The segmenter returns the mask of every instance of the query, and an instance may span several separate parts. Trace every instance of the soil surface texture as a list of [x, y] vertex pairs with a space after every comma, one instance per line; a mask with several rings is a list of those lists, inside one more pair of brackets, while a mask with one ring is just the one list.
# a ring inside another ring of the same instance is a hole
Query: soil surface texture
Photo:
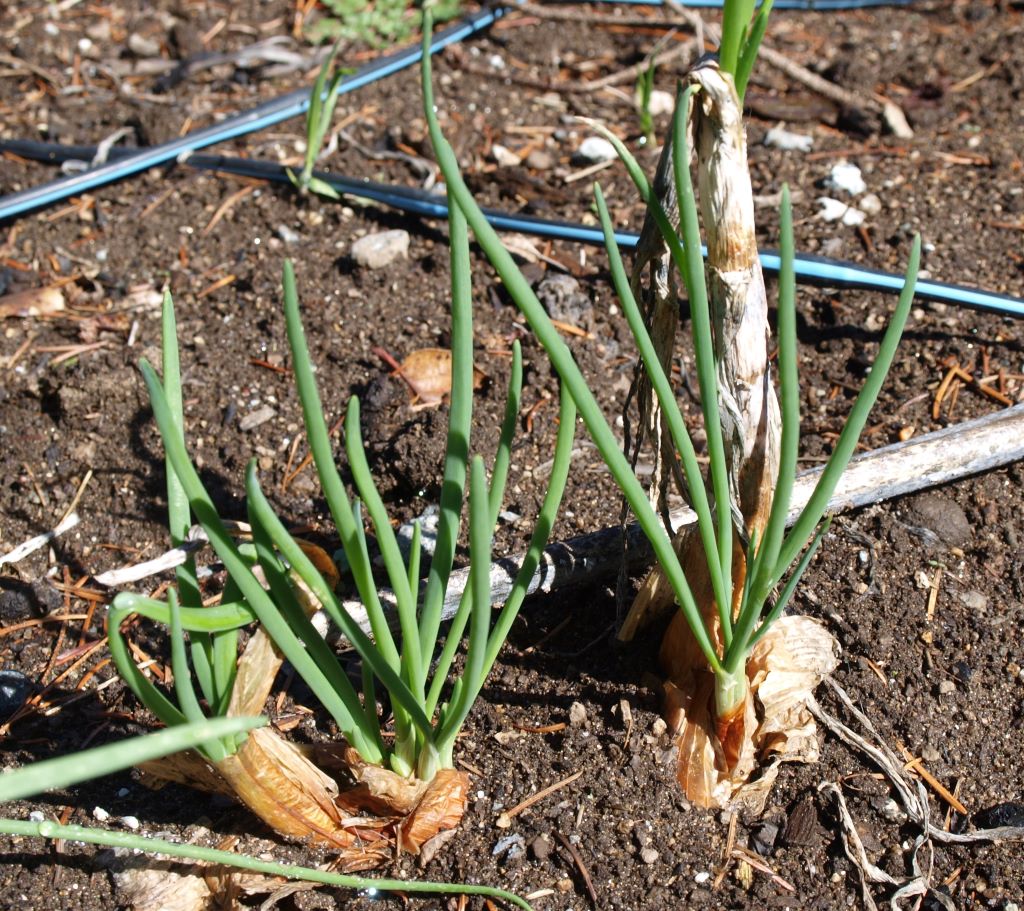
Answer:
[[[0, 225], [0, 295], [57, 286], [63, 310], [0, 316], [0, 555], [54, 526], [73, 506], [81, 522], [45, 547], [0, 569], [0, 750], [8, 767], [145, 732], [156, 724], [115, 675], [104, 643], [107, 590], [92, 577], [166, 551], [163, 455], [136, 362], [159, 361], [159, 303], [166, 284], [178, 308], [189, 447], [223, 516], [244, 520], [243, 470], [256, 456], [265, 488], [287, 522], [334, 550], [335, 532], [306, 454], [281, 312], [281, 263], [292, 258], [329, 424], [357, 393], [372, 466], [395, 521], [410, 521], [438, 496], [447, 409], [418, 407], [385, 359], [449, 343], [447, 227], [350, 198], [338, 203], [181, 164], [153, 169]], [[469, 809], [457, 833], [423, 869], [404, 856], [382, 875], [484, 883], [528, 895], [538, 911], [867, 907], [858, 869], [847, 854], [831, 782], [842, 790], [869, 860], [899, 884], [911, 878], [915, 827], [869, 758], [820, 729], [821, 762], [783, 768], [762, 817], [734, 819], [688, 806], [675, 780], [675, 753], [659, 716], [658, 629], [618, 646], [615, 560], [602, 577], [528, 601], [457, 747], [458, 764], [473, 777]], [[777, 196], [784, 181], [793, 189], [798, 250], [896, 273], [919, 231], [929, 277], [1024, 297], [1024, 10], [1012, 0], [927, 2], [833, 13], [774, 12], [766, 41], [776, 53], [846, 90], [857, 104], [838, 105], [762, 59], [748, 91], [748, 140], [760, 245], [777, 246]], [[937, 826], [1024, 825], [1024, 563], [1024, 467], [1015, 466], [837, 516], [790, 609], [821, 619], [843, 647], [835, 677], [895, 753], [947, 790], [961, 808], [925, 784]], [[156, 144], [311, 83], [317, 63], [302, 29], [327, 12], [313, 4], [161, 0], [152, 4], [9, 1], [0, 12], [0, 137], [93, 145], [124, 128], [118, 146]], [[639, 231], [644, 210], [618, 162], [588, 173], [578, 154], [592, 116], [621, 134], [652, 174], [659, 150], [642, 140], [633, 73], [654, 49], [681, 52], [656, 70], [656, 89], [671, 93], [693, 54], [693, 29], [667, 30], [670, 10], [611, 4], [528, 6], [436, 58], [435, 83], [442, 123], [481, 202], [508, 211], [594, 224], [590, 181], [600, 180], [618, 226]], [[923, 434], [1024, 401], [1024, 323], [997, 314], [919, 302], [863, 439], [866, 450]], [[557, 426], [557, 378], [487, 263], [474, 251], [475, 361], [487, 378], [475, 397], [473, 449], [494, 452], [514, 339], [525, 355], [524, 409], [495, 553], [521, 553], [543, 494]], [[827, 456], [873, 357], [895, 299], [885, 294], [804, 287], [798, 295], [804, 468]], [[97, 807], [152, 834], [315, 863], [330, 859], [276, 838], [240, 807], [179, 786], [153, 792], [129, 772], [3, 808], [90, 825]], [[600, 248], [533, 239], [522, 268], [547, 299], [610, 421], [620, 424], [635, 357]], [[435, 178], [416, 70], [405, 70], [340, 98], [337, 146], [320, 165], [336, 173], [418, 187]], [[109, 850], [0, 838], [0, 908], [99, 911], [123, 907]], [[1024, 846], [1013, 842], [925, 846], [918, 855], [927, 908], [1016, 909], [1024, 904]], [[614, 526], [620, 521], [620, 497], [581, 425], [556, 541]], [[483, 901], [374, 896], [321, 888], [276, 896], [276, 908], [483, 908]], [[305, 127], [300, 117], [217, 146], [215, 152], [301, 165]], [[332, 724], [309, 693], [294, 681], [268, 710], [297, 740], [330, 737]], [[359, 264], [352, 250], [358, 238], [391, 229], [409, 232], [408, 250], [382, 269]], [[56, 167], [0, 155], [0, 194], [56, 179]], [[699, 427], [690, 349], [684, 342], [677, 357], [687, 418]], [[859, 227], [821, 218], [818, 197], [831, 196], [866, 213]], [[861, 169], [864, 192], [825, 188], [834, 166], [845, 160]], [[878, 114], [884, 100], [902, 109], [913, 136], [896, 136]], [[806, 137], [811, 148], [784, 150], [764, 141], [776, 126]], [[498, 827], [500, 813], [579, 772], [575, 778]], [[353, 40], [339, 58], [358, 67], [383, 52]], [[875, 883], [867, 891], [886, 906], [896, 886]], [[159, 656], [164, 641], [153, 629], [139, 643]], [[833, 715], [844, 710], [824, 685], [818, 698]], [[156, 575], [133, 586], [150, 593], [169, 578]], [[654, 111], [655, 133], [665, 136], [669, 114]], [[244, 907], [264, 907], [265, 895], [238, 899]]]

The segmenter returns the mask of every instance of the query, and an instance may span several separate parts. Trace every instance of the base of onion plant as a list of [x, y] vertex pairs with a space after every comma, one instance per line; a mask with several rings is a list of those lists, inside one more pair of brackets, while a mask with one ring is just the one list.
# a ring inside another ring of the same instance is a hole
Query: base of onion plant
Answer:
[[[779, 316], [779, 366], [782, 406], [782, 447], [778, 483], [764, 534], [750, 536], [735, 523], [722, 430], [714, 348], [686, 130], [692, 86], [680, 94], [673, 122], [673, 163], [680, 218], [679, 232], [670, 222], [637, 162], [613, 133], [601, 130], [614, 145], [661, 231], [687, 289], [710, 466], [706, 481], [670, 381], [660, 364], [626, 274], [600, 187], [595, 185], [596, 205], [604, 232], [614, 285], [644, 366], [669, 426], [698, 526], [714, 609], [708, 623], [669, 537], [574, 360], [526, 280], [483, 215], [461, 177], [455, 155], [441, 132], [433, 99], [429, 58], [425, 53], [422, 64], [426, 117], [436, 156], [454, 204], [460, 208], [502, 281], [551, 359], [596, 444], [652, 546], [714, 681], [710, 719], [722, 739], [729, 742], [749, 700], [746, 659], [782, 614], [828, 525], [820, 526], [828, 501], [853, 453], [890, 366], [911, 307], [920, 256], [920, 238], [914, 240], [905, 285], [868, 378], [855, 403], [815, 489], [787, 535], [786, 528], [799, 444], [799, 412], [792, 221], [788, 190], [783, 192]], [[733, 546], [736, 539], [745, 544], [746, 570], [741, 591], [733, 592]]]
[[[453, 745], [520, 608], [548, 537], [566, 484], [576, 417], [571, 396], [563, 395], [552, 474], [525, 560], [493, 626], [490, 586], [491, 540], [499, 516], [520, 405], [523, 365], [517, 342], [501, 434], [489, 481], [480, 455], [470, 457], [473, 341], [468, 236], [457, 209], [451, 221], [453, 328], [448, 441], [434, 554], [421, 586], [419, 525], [414, 526], [413, 545], [406, 561], [370, 473], [360, 434], [358, 398], [349, 399], [344, 442], [357, 499], [347, 493], [335, 462], [300, 318], [295, 276], [290, 263], [284, 267], [285, 314], [299, 398], [310, 446], [324, 494], [340, 536], [352, 582], [368, 615], [370, 635], [347, 612], [335, 591], [335, 567], [289, 533], [261, 489], [254, 461], [245, 475], [251, 543], [239, 547], [220, 518], [185, 449], [172, 304], [165, 301], [164, 379], [145, 362], [140, 364], [165, 448], [170, 492], [180, 491], [189, 514], [202, 526], [229, 575], [219, 608], [181, 607], [173, 589], [166, 604], [121, 594], [111, 610], [111, 649], [120, 671], [141, 700], [168, 725], [204, 717], [199, 697], [192, 686], [193, 672], [207, 707], [214, 714], [232, 714], [264, 702], [281, 659], [287, 659], [337, 723], [348, 744], [331, 750], [330, 761], [343, 764], [374, 805], [386, 805], [394, 819], [390, 843], [375, 835], [379, 847], [396, 843], [413, 852], [437, 831], [455, 826], [461, 817], [469, 784], [453, 767]], [[334, 782], [298, 750], [277, 736], [252, 736], [242, 744], [210, 742], [200, 752], [235, 794], [283, 833], [316, 837], [338, 848], [363, 842], [351, 863], [379, 862], [386, 858], [364, 845], [369, 835], [342, 823], [349, 816], [365, 816], [367, 796], [339, 794]], [[169, 625], [177, 705], [169, 699], [133, 663], [118, 628], [130, 612], [144, 615]], [[470, 579], [437, 656], [441, 611], [460, 533], [466, 486], [468, 492]], [[362, 675], [357, 687], [309, 619], [321, 607], [362, 658]], [[363, 510], [373, 528], [395, 610], [389, 616], [369, 548]], [[237, 627], [254, 619], [261, 625], [235, 669]], [[392, 738], [378, 713], [378, 687], [387, 692], [394, 719]], [[298, 789], [248, 773], [278, 764]], [[193, 570], [179, 579], [179, 588], [198, 593]], [[457, 652], [466, 645], [461, 674], [454, 671]], [[194, 770], [171, 769], [167, 774], [186, 780]], [[190, 668], [183, 632], [192, 637]], [[299, 820], [295, 824], [276, 815], [280, 811]], [[188, 524], [176, 513], [174, 529]]]

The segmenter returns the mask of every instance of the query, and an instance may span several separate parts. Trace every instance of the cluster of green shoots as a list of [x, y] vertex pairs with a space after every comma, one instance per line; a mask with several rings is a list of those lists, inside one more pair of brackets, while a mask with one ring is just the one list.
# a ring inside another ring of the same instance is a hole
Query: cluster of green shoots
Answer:
[[[575, 420], [572, 398], [563, 395], [553, 471], [529, 547], [510, 594], [492, 627], [490, 572], [492, 538], [505, 490], [522, 389], [522, 357], [516, 343], [499, 442], [489, 482], [481, 456], [470, 457], [473, 386], [473, 346], [470, 265], [467, 232], [456, 210], [451, 221], [452, 275], [452, 371], [448, 435], [435, 550], [421, 587], [421, 531], [417, 521], [406, 561], [369, 467], [361, 436], [358, 398], [350, 398], [345, 421], [345, 449], [357, 499], [350, 498], [335, 462], [301, 322], [293, 268], [284, 264], [284, 305], [296, 383], [309, 443], [325, 498], [338, 531], [352, 581], [366, 612], [372, 637], [362, 629], [308, 555], [275, 513], [261, 487], [254, 459], [247, 468], [245, 488], [252, 543], [239, 546], [219, 515], [185, 448], [173, 305], [165, 299], [163, 381], [148, 363], [140, 364], [166, 451], [171, 534], [175, 543], [182, 543], [194, 515], [229, 574], [219, 607], [203, 608], [192, 562], [178, 568], [178, 584], [164, 603], [130, 594], [117, 595], [111, 608], [110, 637], [113, 661], [141, 701], [169, 726], [206, 717], [192, 681], [196, 680], [208, 711], [215, 716], [225, 713], [233, 694], [238, 628], [256, 619], [336, 722], [340, 731], [366, 761], [429, 781], [438, 769], [452, 767], [454, 742], [517, 615], [551, 529], [566, 484]], [[134, 664], [117, 626], [132, 611], [169, 625], [177, 704], [161, 692]], [[434, 656], [461, 527], [468, 482], [470, 576], [438, 656]], [[362, 680], [358, 690], [308, 616], [303, 592], [309, 591], [363, 660]], [[363, 509], [374, 532], [394, 602], [400, 639], [396, 640], [374, 571]], [[394, 739], [386, 746], [375, 695], [378, 685], [386, 689], [394, 717]], [[201, 749], [213, 762], [235, 751], [235, 740], [206, 742]], [[456, 673], [454, 659], [465, 638], [465, 658], [461, 673]], [[267, 587], [253, 571], [258, 564]]]
[[[753, 535], [747, 546], [747, 571], [737, 614], [733, 615], [732, 568], [735, 531], [729, 493], [725, 442], [722, 435], [714, 345], [686, 129], [692, 87], [680, 93], [673, 120], [673, 166], [680, 216], [679, 231], [672, 225], [638, 163], [621, 142], [607, 131], [649, 211], [653, 214], [687, 290], [710, 465], [707, 481], [701, 472], [698, 457], [671, 384], [662, 367], [632, 291], [614, 236], [614, 228], [599, 184], [593, 188], [616, 291], [647, 374], [669, 426], [698, 525], [722, 630], [724, 651], [717, 651], [671, 540], [571, 354], [523, 275], [476, 203], [461, 176], [455, 154], [441, 132], [433, 102], [430, 57], [424, 53], [422, 64], [426, 115], [433, 145], [450, 197], [463, 212], [486, 255], [551, 360], [596, 445], [644, 531], [715, 678], [718, 716], [727, 718], [746, 695], [745, 664], [752, 648], [782, 613], [824, 532], [819, 526], [831, 496], [851, 456], [891, 364], [911, 306], [920, 256], [920, 241], [915, 239], [904, 288], [869, 375], [811, 496], [787, 535], [787, 519], [797, 464], [800, 419], [792, 218], [788, 190], [784, 188], [781, 217], [782, 266], [779, 283], [778, 354], [782, 407], [782, 434], [779, 476], [769, 520], [760, 541]], [[804, 550], [795, 571], [788, 572]]]

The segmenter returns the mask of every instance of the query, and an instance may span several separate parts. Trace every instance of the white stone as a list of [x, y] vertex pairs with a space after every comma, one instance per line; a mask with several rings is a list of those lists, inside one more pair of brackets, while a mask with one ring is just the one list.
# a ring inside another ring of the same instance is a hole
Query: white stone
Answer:
[[869, 215], [876, 215], [882, 210], [882, 202], [876, 194], [870, 193], [865, 195], [858, 200], [858, 208]]
[[844, 202], [828, 197], [820, 197], [816, 200], [821, 207], [819, 215], [822, 219], [829, 222], [838, 221], [847, 226], [857, 226], [864, 223], [867, 215], [862, 211]]
[[591, 136], [585, 139], [581, 144], [578, 150], [578, 157], [589, 163], [595, 164], [613, 160], [617, 158], [617, 153], [612, 143], [602, 137]]
[[100, 822], [106, 822], [110, 817], [110, 813], [101, 807], [98, 806], [93, 809], [92, 814], [94, 819]]
[[397, 229], [367, 235], [352, 244], [350, 254], [357, 264], [372, 269], [378, 269], [388, 266], [401, 256], [407, 255], [411, 238], [407, 230]]
[[764, 138], [764, 144], [768, 146], [778, 148], [784, 151], [792, 151], [809, 152], [813, 146], [813, 137], [788, 131], [781, 126], [777, 126], [768, 130]]
[[834, 165], [829, 176], [824, 182], [826, 187], [832, 190], [843, 191], [855, 196], [865, 192], [867, 187], [859, 167], [854, 164], [843, 161]]
[[655, 117], [672, 113], [675, 107], [675, 97], [672, 93], [661, 90], [652, 91], [649, 99], [648, 108], [650, 114]]
[[493, 143], [491, 149], [491, 157], [500, 167], [513, 167], [518, 166], [521, 162], [520, 156], [501, 144]]

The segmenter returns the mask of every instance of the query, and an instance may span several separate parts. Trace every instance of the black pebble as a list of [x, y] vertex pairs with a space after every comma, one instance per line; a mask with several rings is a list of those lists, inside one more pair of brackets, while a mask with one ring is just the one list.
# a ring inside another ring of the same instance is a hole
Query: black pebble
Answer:
[[978, 811], [972, 816], [971, 821], [975, 827], [983, 829], [1007, 826], [1016, 827], [1024, 827], [1024, 803], [1009, 801]]
[[33, 686], [32, 681], [23, 674], [15, 670], [7, 669], [0, 669], [0, 718], [5, 719], [9, 717], [22, 706], [31, 691]]

